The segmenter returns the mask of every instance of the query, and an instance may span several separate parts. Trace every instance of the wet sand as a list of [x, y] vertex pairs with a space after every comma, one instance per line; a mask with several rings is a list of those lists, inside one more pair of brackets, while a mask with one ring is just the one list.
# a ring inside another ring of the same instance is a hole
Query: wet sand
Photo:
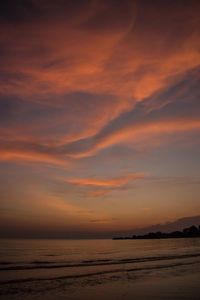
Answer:
[[128, 270], [116, 273], [103, 274], [79, 278], [68, 279], [48, 280], [37, 282], [38, 281], [10, 284], [1, 286], [1, 300], [8, 300], [25, 299], [30, 300], [36, 299], [53, 300], [77, 300], [81, 299], [85, 300], [92, 299], [98, 300], [103, 299], [117, 300], [121, 299], [150, 300], [156, 299], [163, 300], [180, 300], [184, 299], [193, 300], [200, 300], [200, 262], [195, 263], [186, 265], [168, 266], [158, 269], [154, 269], [139, 271], [128, 271]]

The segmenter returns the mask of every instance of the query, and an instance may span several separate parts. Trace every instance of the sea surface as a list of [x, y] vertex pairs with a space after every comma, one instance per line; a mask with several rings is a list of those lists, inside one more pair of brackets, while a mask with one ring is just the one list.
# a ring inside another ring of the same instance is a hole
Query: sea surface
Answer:
[[182, 239], [138, 240], [111, 240], [107, 239], [87, 240], [0, 240], [0, 299], [106, 299], [200, 299], [200, 238], [187, 238]]

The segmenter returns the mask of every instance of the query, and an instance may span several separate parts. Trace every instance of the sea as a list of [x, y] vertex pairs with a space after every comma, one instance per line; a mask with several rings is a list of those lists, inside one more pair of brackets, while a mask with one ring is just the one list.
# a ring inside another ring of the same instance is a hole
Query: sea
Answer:
[[0, 239], [0, 299], [105, 299], [200, 299], [200, 238], [181, 238], [176, 239], [132, 240], [114, 240], [110, 239], [82, 240], [10, 239]]

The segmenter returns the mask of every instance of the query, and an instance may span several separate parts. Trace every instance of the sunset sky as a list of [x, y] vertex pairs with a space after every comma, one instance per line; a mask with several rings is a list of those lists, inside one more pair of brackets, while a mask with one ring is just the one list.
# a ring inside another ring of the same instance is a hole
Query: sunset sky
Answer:
[[36, 236], [41, 237], [82, 237], [92, 235], [97, 237], [112, 232], [126, 231], [161, 223], [172, 222], [180, 218], [200, 215], [200, 0], [170, 0], [79, 0], [73, 1], [55, 0], [1, 0], [0, 5], [0, 215], [1, 236], [6, 237]]

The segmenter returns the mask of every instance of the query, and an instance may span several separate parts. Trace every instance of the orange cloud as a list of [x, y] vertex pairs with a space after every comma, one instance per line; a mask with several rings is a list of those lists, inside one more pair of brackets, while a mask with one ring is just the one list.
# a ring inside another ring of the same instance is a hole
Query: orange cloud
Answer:
[[[6, 161], [9, 160], [17, 162], [23, 161], [38, 162], [55, 164], [62, 165], [64, 164], [64, 161], [60, 159], [46, 154], [42, 154], [35, 152], [19, 151], [15, 151], [14, 149], [10, 151], [2, 151], [0, 148], [0, 152], [1, 156], [0, 160]], [[66, 163], [67, 165], [67, 162]]]
[[200, 130], [200, 119], [193, 120], [185, 119], [178, 119], [176, 120], [172, 120], [162, 121], [160, 120], [142, 124], [138, 123], [139, 124], [130, 124], [126, 126], [119, 128], [108, 134], [98, 140], [98, 138], [94, 137], [94, 145], [91, 141], [91, 146], [88, 150], [77, 153], [69, 153], [68, 155], [75, 158], [87, 157], [92, 155], [98, 151], [121, 142], [125, 141], [131, 137], [135, 143], [139, 141], [142, 142], [146, 139], [146, 135], [151, 136], [149, 135], [162, 134], [160, 133], [166, 134], [191, 131], [192, 130]]
[[111, 187], [119, 187], [133, 180], [141, 179], [144, 178], [144, 175], [135, 173], [132, 173], [125, 176], [120, 177], [116, 178], [108, 179], [103, 179], [88, 178], [70, 179], [64, 180], [67, 182], [73, 183], [78, 185], [85, 186], [85, 185], [92, 186]]
[[[199, 45], [200, 25], [198, 16], [199, 6], [198, 2], [193, 2], [189, 11], [187, 5], [174, 4], [174, 12], [169, 11], [169, 7], [158, 3], [154, 5], [140, 3], [133, 1], [126, 1], [122, 3], [113, 12], [112, 3], [107, 1], [82, 3], [80, 8], [63, 2], [58, 6], [49, 0], [48, 5], [34, 0], [34, 7], [46, 17], [27, 20], [25, 15], [18, 14], [22, 20], [15, 26], [7, 21], [0, 29], [1, 35], [0, 42], [4, 45], [3, 58], [1, 66], [0, 90], [3, 95], [10, 95], [22, 98], [24, 102], [17, 104], [24, 107], [25, 103], [29, 102], [25, 111], [21, 109], [23, 117], [29, 111], [42, 111], [40, 119], [37, 114], [27, 119], [19, 118], [10, 129], [4, 127], [3, 131], [15, 128], [15, 132], [9, 134], [9, 140], [36, 140], [39, 145], [49, 147], [50, 155], [36, 150], [30, 153], [25, 147], [23, 151], [18, 149], [9, 149], [6, 155], [2, 149], [4, 159], [18, 157], [33, 160], [44, 160], [58, 163], [67, 157], [78, 158], [90, 156], [100, 150], [120, 142], [129, 137], [136, 139], [146, 134], [187, 130], [199, 129], [198, 121], [190, 117], [185, 126], [185, 117], [181, 120], [156, 120], [149, 122], [128, 124], [101, 136], [102, 130], [124, 113], [136, 107], [138, 102], [143, 102], [147, 110], [156, 109], [172, 99], [163, 100], [158, 104], [152, 95], [163, 91], [167, 93], [168, 89], [179, 81], [189, 71], [199, 67], [200, 56], [199, 51]], [[67, 145], [72, 142], [87, 145], [79, 151], [73, 149], [68, 151], [74, 145]], [[53, 152], [61, 148], [67, 148], [58, 156]], [[16, 4], [16, 12], [20, 12], [21, 6]], [[151, 101], [146, 101], [146, 97], [152, 97]], [[58, 114], [52, 114], [57, 108]], [[175, 37], [174, 28], [178, 31]], [[30, 16], [35, 13], [30, 11]]]
[[[145, 140], [151, 142], [150, 136], [164, 134], [161, 140], [163, 139], [165, 135], [181, 132], [189, 132], [200, 129], [200, 119], [186, 119], [176, 118], [178, 119], [166, 120], [152, 120], [151, 122], [130, 124], [125, 126], [122, 124], [121, 128], [114, 129], [99, 138], [95, 136], [89, 141], [83, 139], [80, 145], [76, 144], [71, 147], [70, 144], [64, 145], [44, 145], [29, 141], [3, 141], [0, 148], [1, 160], [23, 161], [42, 162], [61, 165], [60, 166], [72, 165], [74, 159], [91, 156], [95, 153], [110, 146], [120, 143], [134, 142], [135, 146], [144, 144]], [[74, 179], [74, 183], [82, 185], [86, 184], [100, 186], [119, 186], [131, 178], [129, 176], [124, 178], [109, 180], [81, 179]], [[136, 175], [131, 175], [133, 179]]]
[[105, 195], [106, 194], [112, 191], [111, 189], [107, 189], [105, 190], [95, 190], [90, 192], [89, 197], [94, 198]]
[[[1, 93], [10, 93], [11, 87], [14, 94], [20, 95], [28, 100], [49, 103], [56, 106], [60, 105], [53, 99], [48, 99], [51, 92], [55, 96], [75, 91], [79, 91], [92, 93], [111, 94], [123, 97], [123, 101], [118, 103], [120, 112], [137, 102], [149, 96], [154, 92], [168, 85], [170, 78], [182, 74], [186, 71], [199, 66], [200, 57], [199, 50], [199, 20], [196, 15], [200, 5], [193, 1], [193, 8], [189, 11], [186, 5], [180, 6], [176, 4], [175, 8], [177, 17], [173, 18], [172, 12], [165, 6], [157, 8], [152, 5], [128, 1], [119, 5], [114, 14], [110, 14], [112, 4], [103, 0], [102, 4], [96, 3], [85, 5], [83, 10], [76, 8], [73, 12], [73, 17], [61, 17], [68, 9], [60, 9], [60, 18], [53, 14], [51, 5], [47, 6], [40, 5], [45, 15], [45, 21], [29, 22], [25, 26], [23, 22], [17, 26], [6, 25], [1, 31], [1, 43], [6, 45], [7, 54], [4, 59], [1, 70], [6, 74], [8, 80], [1, 85]], [[178, 25], [178, 32], [174, 37], [174, 28]], [[146, 11], [148, 6], [148, 13], [145, 20], [143, 11]], [[107, 22], [100, 22], [101, 17], [106, 18]], [[161, 18], [157, 16], [157, 11], [160, 11]], [[145, 22], [140, 21], [143, 16]]]

